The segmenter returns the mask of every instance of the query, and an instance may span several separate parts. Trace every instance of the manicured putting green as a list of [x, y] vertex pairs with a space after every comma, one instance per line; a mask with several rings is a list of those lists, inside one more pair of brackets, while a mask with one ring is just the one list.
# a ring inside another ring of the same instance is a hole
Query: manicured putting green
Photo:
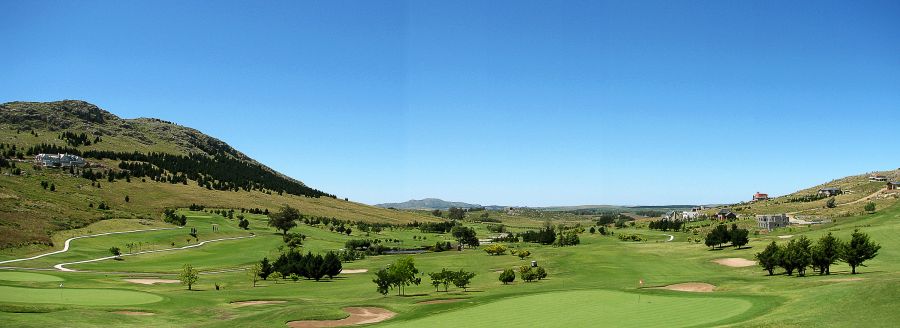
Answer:
[[0, 302], [34, 303], [55, 304], [88, 305], [130, 305], [151, 303], [163, 300], [161, 296], [145, 292], [110, 289], [89, 289], [63, 288], [26, 288], [6, 286], [0, 286]]
[[590, 290], [546, 293], [506, 299], [486, 304], [395, 323], [387, 323], [384, 327], [516, 327], [523, 326], [582, 327], [676, 327], [695, 326], [714, 323], [741, 314], [752, 307], [752, 302], [740, 299], [693, 295], [683, 297], [675, 296], [641, 295], [639, 303], [637, 294], [612, 291]]
[[56, 276], [44, 274], [24, 272], [18, 272], [15, 271], [11, 272], [0, 272], [0, 280], [8, 281], [25, 282], [44, 282], [63, 281], [64, 279]]

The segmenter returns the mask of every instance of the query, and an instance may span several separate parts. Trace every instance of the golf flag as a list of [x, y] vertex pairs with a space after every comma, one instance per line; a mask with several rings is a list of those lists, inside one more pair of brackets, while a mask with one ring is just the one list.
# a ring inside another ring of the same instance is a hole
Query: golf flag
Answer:
[[63, 283], [59, 284], [59, 288], [63, 288], [63, 284], [61, 284]]

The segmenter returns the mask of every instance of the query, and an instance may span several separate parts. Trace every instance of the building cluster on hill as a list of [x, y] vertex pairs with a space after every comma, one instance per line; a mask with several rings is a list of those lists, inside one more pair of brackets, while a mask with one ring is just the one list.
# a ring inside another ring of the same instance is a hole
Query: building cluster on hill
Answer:
[[86, 164], [85, 160], [81, 157], [76, 155], [68, 154], [46, 154], [43, 153], [35, 155], [34, 159], [37, 164], [46, 167], [82, 167]]

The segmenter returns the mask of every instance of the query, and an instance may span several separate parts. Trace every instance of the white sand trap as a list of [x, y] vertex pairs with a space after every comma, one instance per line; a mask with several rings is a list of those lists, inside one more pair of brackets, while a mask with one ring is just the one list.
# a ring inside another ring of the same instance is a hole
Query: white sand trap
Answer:
[[368, 272], [368, 269], [344, 269], [340, 272], [343, 274], [353, 274], [364, 273]]
[[691, 292], [711, 292], [717, 287], [707, 283], [699, 283], [695, 282], [693, 283], [683, 283], [670, 285], [662, 287], [657, 287], [657, 289], [663, 289], [676, 291]]
[[367, 324], [380, 322], [392, 318], [396, 313], [382, 308], [370, 307], [348, 307], [343, 310], [349, 313], [349, 317], [338, 320], [314, 320], [292, 321], [287, 323], [287, 326], [293, 328], [308, 328], [337, 327]]
[[178, 280], [166, 279], [147, 279], [141, 278], [143, 279], [124, 279], [124, 281], [134, 283], [147, 285], [160, 284], [165, 284], [180, 283], [180, 281]]
[[741, 258], [723, 258], [712, 261], [718, 264], [731, 267], [747, 267], [756, 265], [756, 261], [749, 260]]
[[784, 239], [788, 239], [793, 237], [795, 235], [782, 235], [777, 237], [780, 237], [778, 238]]
[[280, 304], [285, 303], [288, 301], [278, 300], [253, 300], [255, 301], [250, 301], [232, 302], [231, 304], [236, 306], [239, 307], [248, 306], [259, 305], [276, 304]]
[[150, 316], [155, 315], [155, 313], [149, 312], [129, 311], [116, 311], [112, 313], [133, 316]]

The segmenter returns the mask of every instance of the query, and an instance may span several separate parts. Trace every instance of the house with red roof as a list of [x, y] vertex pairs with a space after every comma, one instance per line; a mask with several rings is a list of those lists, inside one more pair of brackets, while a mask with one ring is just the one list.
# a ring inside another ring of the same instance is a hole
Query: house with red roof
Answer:
[[753, 196], [752, 202], [753, 201], [761, 201], [768, 200], [769, 198], [767, 194], [756, 192]]

